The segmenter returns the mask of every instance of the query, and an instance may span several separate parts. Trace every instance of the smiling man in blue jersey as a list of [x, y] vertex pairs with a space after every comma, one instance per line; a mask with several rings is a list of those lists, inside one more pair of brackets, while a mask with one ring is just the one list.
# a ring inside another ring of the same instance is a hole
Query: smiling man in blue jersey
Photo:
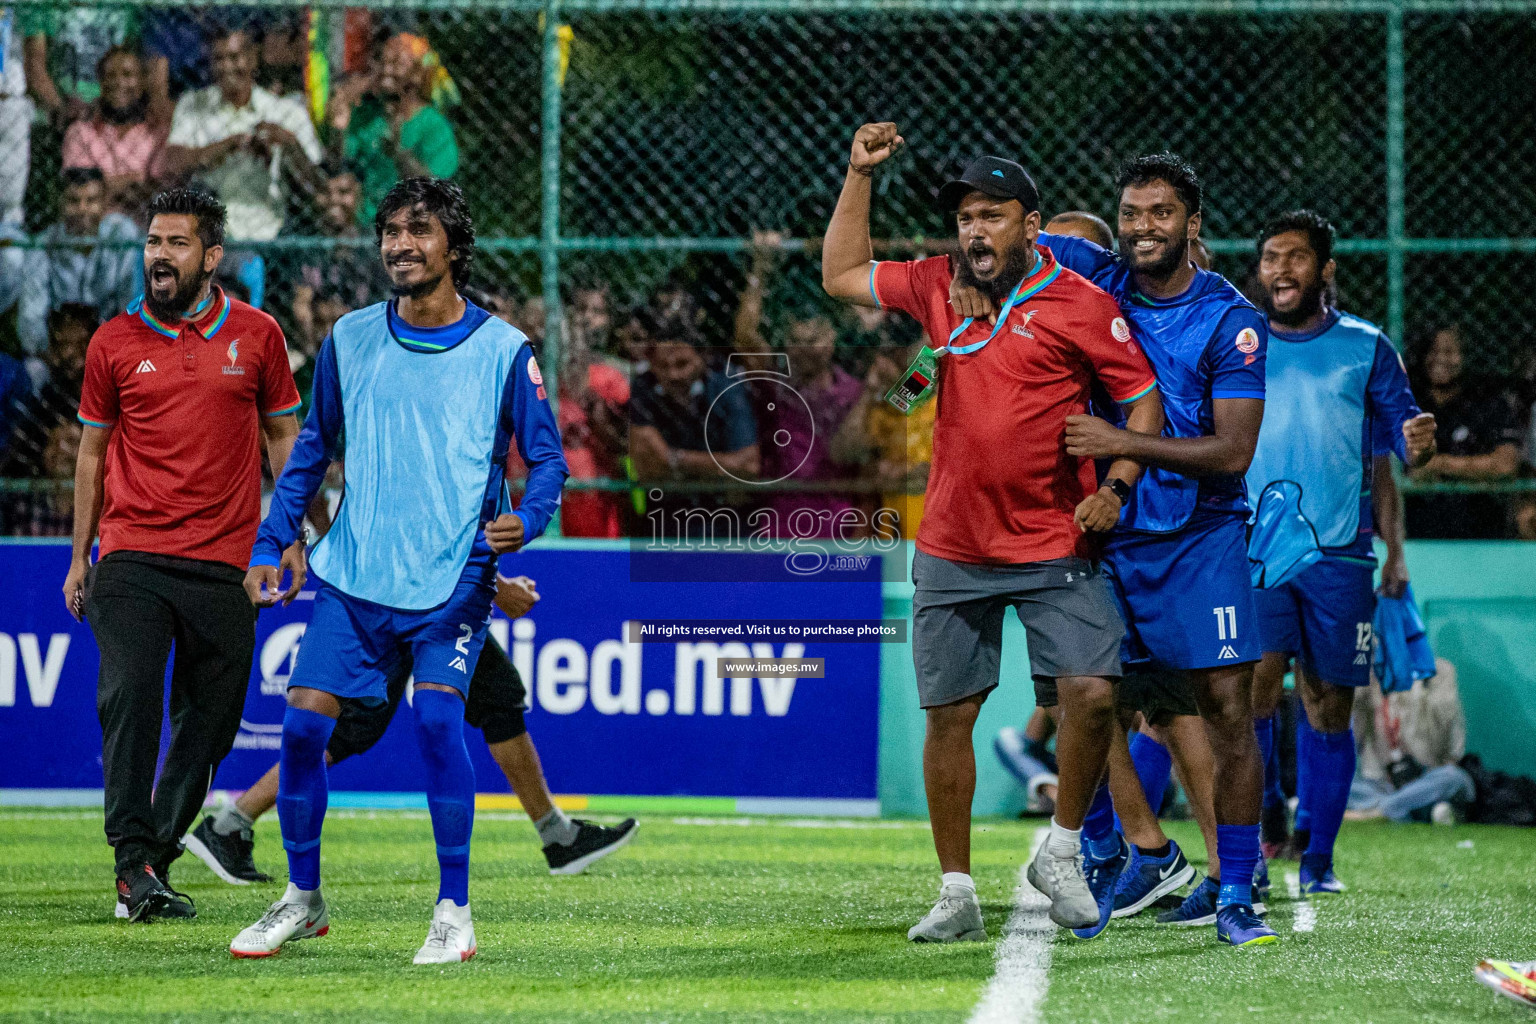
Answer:
[[[1161, 437], [1122, 430], [1123, 418], [1106, 403], [1099, 406], [1104, 417], [1069, 416], [1065, 435], [1069, 453], [1098, 459], [1129, 458], [1149, 467], [1127, 495], [1119, 525], [1105, 544], [1104, 561], [1127, 625], [1121, 701], [1139, 687], [1168, 710], [1197, 711], [1206, 721], [1214, 755], [1214, 802], [1221, 878], [1215, 886], [1217, 938], [1238, 946], [1266, 944], [1277, 938], [1253, 910], [1252, 876], [1259, 856], [1259, 819], [1263, 774], [1250, 711], [1252, 670], [1260, 651], [1245, 545], [1247, 506], [1243, 481], [1263, 420], [1266, 326], [1263, 317], [1227, 280], [1192, 263], [1189, 249], [1200, 228], [1202, 188], [1191, 166], [1166, 152], [1130, 160], [1117, 177], [1119, 256], [1083, 239], [1043, 233], [1038, 240], [1061, 262], [1116, 297], [1130, 326], [1120, 341], [1143, 348], [1158, 378], [1167, 417]], [[1100, 909], [1099, 923], [1073, 933], [1091, 939], [1107, 926], [1131, 851], [1114, 827], [1109, 789], [1102, 787], [1083, 825], [1086, 873]], [[1167, 880], [1190, 877], [1181, 853], [1171, 844], [1137, 852], [1137, 870]], [[1111, 758], [1111, 775], [1131, 775], [1114, 787], [1145, 802], [1128, 758]], [[980, 294], [956, 289], [956, 310], [985, 315], [993, 311]]]
[[[487, 634], [498, 557], [540, 536], [558, 507], [567, 468], [540, 372], [525, 335], [461, 297], [474, 253], [473, 227], [462, 192], [449, 181], [414, 177], [394, 185], [381, 204], [374, 227], [395, 298], [338, 319], [317, 360], [311, 411], [275, 493], [254, 547], [245, 589], [258, 606], [274, 603], [282, 586], [277, 553], [299, 535], [302, 515], [345, 439], [345, 497], [331, 529], [314, 549], [310, 567], [322, 584], [288, 689], [277, 803], [291, 879], [284, 896], [230, 944], [235, 957], [269, 957], [287, 940], [325, 935], [329, 915], [319, 887], [320, 834], [327, 803], [325, 751], [345, 698], [383, 703], [391, 670], [408, 654], [416, 671], [413, 708], [440, 871], [440, 889], [425, 943], [415, 955], [415, 964], [462, 963], [477, 952], [468, 899], [468, 864], [476, 782], [463, 736], [464, 698]], [[503, 467], [513, 442], [529, 469], [524, 501], [511, 513]]]
[[1253, 704], [1261, 747], [1273, 746], [1271, 721], [1292, 656], [1309, 727], [1298, 729], [1298, 772], [1305, 774], [1310, 835], [1299, 873], [1304, 894], [1338, 893], [1345, 888], [1333, 873], [1332, 855], [1356, 766], [1351, 714], [1357, 689], [1369, 683], [1375, 603], [1372, 511], [1388, 549], [1382, 587], [1397, 597], [1408, 582], [1402, 555], [1401, 507], [1389, 460], [1392, 453], [1413, 468], [1435, 455], [1435, 419], [1417, 407], [1399, 356], [1379, 327], [1330, 306], [1325, 299], [1335, 274], [1333, 225], [1312, 210], [1295, 210], [1274, 218], [1260, 234], [1258, 276], [1272, 334], [1266, 379], [1270, 402], [1247, 479], [1249, 494], [1258, 511], [1249, 554], [1263, 570], [1263, 588], [1255, 592], [1264, 654], [1255, 676]]

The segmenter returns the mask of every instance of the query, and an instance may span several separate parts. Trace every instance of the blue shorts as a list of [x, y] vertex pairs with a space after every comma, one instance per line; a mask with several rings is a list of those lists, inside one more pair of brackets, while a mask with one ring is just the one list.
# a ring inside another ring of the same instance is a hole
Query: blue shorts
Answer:
[[1196, 512], [1183, 529], [1173, 533], [1113, 532], [1105, 545], [1105, 567], [1128, 631], [1121, 657], [1128, 671], [1141, 667], [1174, 670], [1200, 669], [1257, 661], [1262, 652], [1246, 551], [1246, 524], [1240, 515]]
[[1264, 651], [1296, 656], [1304, 669], [1315, 678], [1337, 686], [1359, 687], [1369, 683], [1372, 656], [1373, 624], [1376, 602], [1373, 565], [1326, 556], [1278, 588], [1255, 591]]
[[387, 702], [389, 681], [408, 654], [418, 682], [448, 685], [465, 695], [487, 635], [494, 585], [466, 578], [459, 583], [447, 602], [437, 608], [419, 611], [399, 610], [354, 597], [322, 581], [309, 625], [304, 634], [288, 686], [307, 687], [370, 704]]

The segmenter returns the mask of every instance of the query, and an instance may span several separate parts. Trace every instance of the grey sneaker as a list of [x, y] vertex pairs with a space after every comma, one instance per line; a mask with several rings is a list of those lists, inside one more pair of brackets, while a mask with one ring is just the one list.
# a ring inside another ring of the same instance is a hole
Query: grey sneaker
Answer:
[[940, 892], [940, 898], [929, 913], [916, 925], [909, 930], [908, 937], [910, 941], [940, 943], [960, 941], [983, 941], [987, 938], [979, 904], [973, 891], [961, 886], [943, 886]]
[[1029, 866], [1026, 876], [1031, 885], [1051, 900], [1050, 919], [1061, 927], [1072, 929], [1086, 928], [1099, 922], [1099, 909], [1085, 879], [1083, 858], [1081, 852], [1069, 858], [1055, 857], [1048, 852], [1048, 844], [1043, 844]]

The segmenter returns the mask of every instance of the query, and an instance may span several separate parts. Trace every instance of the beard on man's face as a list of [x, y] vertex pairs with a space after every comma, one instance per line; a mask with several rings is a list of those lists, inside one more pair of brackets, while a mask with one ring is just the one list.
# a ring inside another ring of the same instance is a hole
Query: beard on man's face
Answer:
[[[1001, 264], [996, 264], [997, 254], [991, 245], [978, 239], [972, 242], [960, 255], [956, 262], [956, 275], [960, 284], [976, 289], [986, 294], [999, 306], [1033, 268], [1035, 257], [1033, 246], [1022, 240], [1011, 248], [1002, 259]], [[972, 256], [992, 255], [997, 268], [995, 272], [985, 280], [977, 276], [973, 265]]]
[[1283, 327], [1297, 327], [1303, 325], [1322, 307], [1326, 285], [1320, 276], [1301, 287], [1299, 300], [1292, 309], [1277, 310], [1270, 289], [1265, 289], [1262, 296], [1264, 308], [1269, 319]]
[[1149, 255], [1139, 255], [1136, 246], [1136, 236], [1121, 234], [1119, 239], [1121, 256], [1128, 261], [1133, 271], [1155, 278], [1167, 277], [1189, 262], [1190, 254], [1188, 237], [1169, 238], [1162, 236], [1155, 236], [1162, 243], [1161, 250]]
[[[145, 276], [144, 303], [157, 319], [179, 319], [188, 312], [201, 293], [212, 274], [200, 270], [184, 280], [179, 270], [167, 261], [158, 260], [146, 268]], [[157, 292], [157, 277], [161, 284], [167, 283], [163, 273], [168, 273], [174, 285], [170, 292]]]

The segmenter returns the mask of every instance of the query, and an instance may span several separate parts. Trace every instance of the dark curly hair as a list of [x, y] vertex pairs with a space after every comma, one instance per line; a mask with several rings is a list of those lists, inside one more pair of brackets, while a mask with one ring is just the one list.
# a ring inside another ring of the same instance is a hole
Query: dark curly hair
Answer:
[[198, 186], [187, 186], [165, 190], [153, 196], [147, 208], [148, 219], [152, 222], [157, 215], [188, 215], [196, 218], [198, 236], [205, 249], [223, 245], [225, 237], [226, 211], [224, 205], [214, 193]]
[[1318, 268], [1325, 266], [1332, 258], [1336, 231], [1333, 225], [1322, 215], [1310, 209], [1296, 209], [1279, 214], [1266, 223], [1257, 239], [1256, 248], [1261, 255], [1265, 243], [1277, 235], [1294, 231], [1306, 234], [1310, 247], [1316, 256]]
[[465, 196], [459, 186], [446, 179], [421, 176], [401, 180], [392, 187], [381, 202], [374, 220], [376, 244], [382, 244], [383, 229], [388, 220], [401, 210], [419, 206], [439, 220], [446, 232], [450, 255], [452, 279], [456, 288], [461, 288], [467, 283], [475, 254], [475, 231]]
[[1200, 212], [1203, 190], [1197, 175], [1192, 166], [1176, 154], [1166, 151], [1161, 153], [1138, 156], [1126, 162], [1118, 172], [1115, 185], [1117, 193], [1123, 193], [1124, 189], [1131, 186], [1144, 186], [1155, 181], [1163, 181], [1172, 187], [1186, 207], [1187, 215], [1191, 217]]

